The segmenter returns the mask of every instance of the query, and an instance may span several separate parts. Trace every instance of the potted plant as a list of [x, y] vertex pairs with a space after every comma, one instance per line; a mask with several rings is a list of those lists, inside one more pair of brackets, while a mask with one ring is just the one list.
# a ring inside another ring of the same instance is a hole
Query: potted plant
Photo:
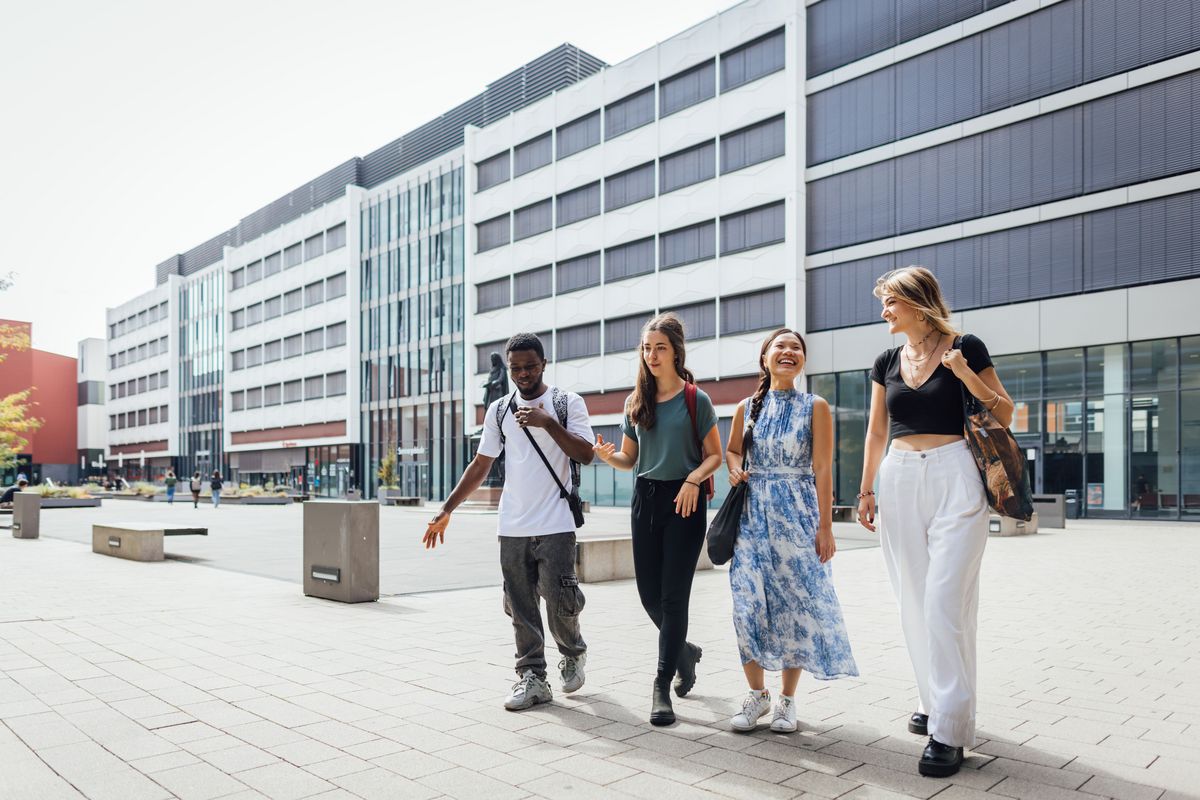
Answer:
[[396, 457], [394, 453], [390, 452], [384, 456], [376, 473], [379, 480], [378, 500], [381, 505], [391, 505], [391, 499], [400, 495], [399, 488], [396, 484]]

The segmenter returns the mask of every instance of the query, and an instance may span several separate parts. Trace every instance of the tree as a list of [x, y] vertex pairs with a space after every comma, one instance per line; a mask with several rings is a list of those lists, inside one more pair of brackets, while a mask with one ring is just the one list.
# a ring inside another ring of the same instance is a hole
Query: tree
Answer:
[[[17, 465], [19, 453], [29, 448], [29, 442], [25, 435], [31, 434], [41, 427], [43, 421], [29, 416], [33, 404], [30, 400], [33, 387], [0, 398], [0, 470], [11, 469]], [[0, 350], [23, 351], [30, 348], [30, 337], [25, 327], [0, 324]], [[13, 272], [0, 277], [0, 292], [13, 286]], [[0, 364], [7, 358], [7, 354], [0, 352]]]
[[396, 475], [396, 458], [394, 453], [389, 451], [383, 458], [377, 471], [377, 476], [379, 480], [382, 488], [390, 488], [395, 485]]

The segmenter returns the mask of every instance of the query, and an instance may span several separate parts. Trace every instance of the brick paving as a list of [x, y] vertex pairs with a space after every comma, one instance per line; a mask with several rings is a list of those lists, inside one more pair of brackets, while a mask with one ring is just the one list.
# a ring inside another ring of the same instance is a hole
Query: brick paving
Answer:
[[[1195, 598], [1200, 528], [1188, 525], [1074, 522], [1068, 530], [990, 541], [983, 571], [980, 637], [980, 742], [959, 774], [946, 780], [919, 777], [914, 766], [923, 742], [903, 728], [916, 699], [880, 554], [874, 548], [841, 551], [833, 564], [862, 678], [825, 683], [801, 679], [799, 734], [734, 734], [727, 723], [745, 689], [734, 646], [727, 579], [722, 569], [696, 576], [691, 637], [706, 649], [694, 694], [675, 703], [680, 722], [666, 729], [646, 723], [655, 639], [629, 581], [588, 586], [583, 628], [590, 645], [587, 686], [572, 697], [516, 715], [500, 708], [511, 679], [512, 636], [495, 587], [389, 597], [377, 603], [351, 606], [302, 597], [297, 584], [180, 561], [144, 564], [103, 557], [70, 540], [0, 541], [0, 798], [172, 798], [487, 798], [810, 798], [982, 800], [986, 798], [1175, 800], [1200, 797], [1200, 615]], [[470, 558], [463, 550], [446, 549], [441, 558]]]

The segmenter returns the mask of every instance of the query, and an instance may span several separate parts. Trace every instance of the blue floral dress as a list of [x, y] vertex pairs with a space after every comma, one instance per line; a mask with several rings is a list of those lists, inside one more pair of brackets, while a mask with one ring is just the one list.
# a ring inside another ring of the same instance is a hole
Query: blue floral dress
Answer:
[[[859, 675], [847, 637], [840, 605], [832, 584], [830, 563], [821, 564], [816, 550], [819, 510], [812, 467], [812, 423], [813, 395], [794, 391], [769, 391], [755, 426], [749, 458], [749, 489], [730, 569], [734, 621], [742, 663], [755, 662], [768, 671], [800, 667], [820, 680]], [[750, 423], [750, 402], [746, 403], [744, 424]]]

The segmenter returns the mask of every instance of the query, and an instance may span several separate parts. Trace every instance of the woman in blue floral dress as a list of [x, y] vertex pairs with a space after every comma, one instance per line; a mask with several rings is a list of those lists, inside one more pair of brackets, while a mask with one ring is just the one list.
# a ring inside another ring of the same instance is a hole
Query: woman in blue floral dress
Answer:
[[[726, 456], [732, 485], [748, 480], [749, 488], [730, 570], [734, 620], [741, 660], [750, 691], [730, 725], [737, 731], [752, 731], [771, 708], [770, 695], [764, 684], [764, 670], [782, 670], [782, 688], [770, 729], [785, 734], [797, 730], [794, 695], [802, 669], [823, 680], [858, 675], [828, 564], [836, 549], [832, 532], [832, 414], [824, 399], [795, 390], [794, 383], [805, 365], [805, 344], [800, 333], [782, 328], [768, 336], [760, 353], [760, 384], [754, 396], [738, 406]], [[746, 464], [741, 453], [745, 430], [753, 430]]]

